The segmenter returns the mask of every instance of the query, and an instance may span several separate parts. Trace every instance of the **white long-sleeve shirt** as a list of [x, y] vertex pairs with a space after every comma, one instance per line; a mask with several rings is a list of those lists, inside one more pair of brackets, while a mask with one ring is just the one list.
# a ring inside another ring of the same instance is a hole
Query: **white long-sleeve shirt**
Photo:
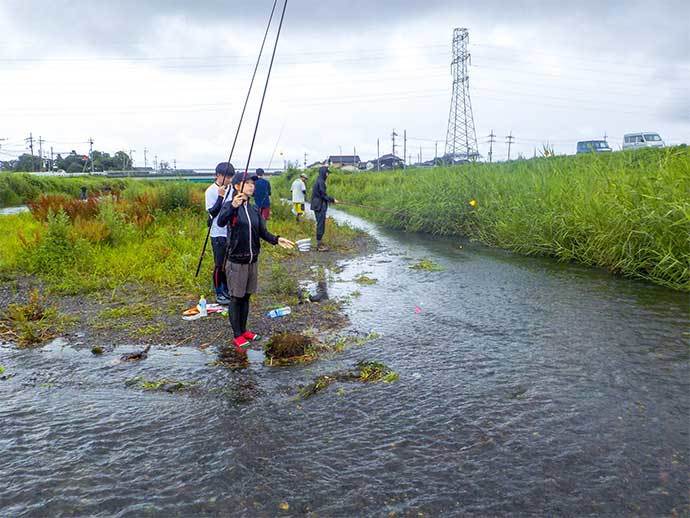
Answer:
[[305, 203], [306, 186], [301, 178], [296, 178], [298, 179], [294, 180], [291, 186], [292, 198], [292, 203]]
[[[205, 192], [205, 205], [207, 211], [214, 206], [219, 195], [219, 187], [215, 182], [209, 186]], [[227, 227], [219, 227], [217, 224], [217, 216], [213, 218], [210, 234], [211, 237], [227, 237]]]

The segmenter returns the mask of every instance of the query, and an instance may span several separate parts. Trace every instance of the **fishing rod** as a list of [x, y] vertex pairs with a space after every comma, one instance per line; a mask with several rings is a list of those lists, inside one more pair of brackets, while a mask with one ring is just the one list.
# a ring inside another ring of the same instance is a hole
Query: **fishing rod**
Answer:
[[253, 150], [265, 99], [274, 61], [286, 11], [288, 0], [285, 0], [283, 7], [279, 24], [269, 66], [259, 109], [253, 135], [241, 184], [239, 192], [242, 193], [246, 180]]
[[[228, 172], [231, 166], [231, 162], [234, 152], [245, 113], [253, 86], [256, 75], [260, 62], [264, 47], [274, 14], [277, 3], [277, 0], [274, 0], [270, 16], [268, 21], [252, 76], [236, 131], [223, 176], [222, 184], [226, 180]], [[209, 225], [206, 236], [195, 273], [195, 278], [198, 277], [209, 239], [212, 225]], [[228, 192], [222, 197], [224, 202]]]

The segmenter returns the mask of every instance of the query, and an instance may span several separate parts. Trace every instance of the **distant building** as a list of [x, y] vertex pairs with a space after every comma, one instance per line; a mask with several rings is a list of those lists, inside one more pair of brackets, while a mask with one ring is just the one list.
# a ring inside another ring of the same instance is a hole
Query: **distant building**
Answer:
[[327, 164], [335, 168], [341, 168], [347, 166], [358, 168], [361, 161], [359, 155], [333, 155], [328, 157]]
[[316, 161], [306, 167], [308, 169], [317, 168], [326, 165], [327, 161]]
[[404, 168], [404, 160], [396, 155], [391, 154], [387, 154], [375, 159], [371, 160], [367, 162], [367, 170], [376, 169], [379, 167], [382, 169], [389, 169]]

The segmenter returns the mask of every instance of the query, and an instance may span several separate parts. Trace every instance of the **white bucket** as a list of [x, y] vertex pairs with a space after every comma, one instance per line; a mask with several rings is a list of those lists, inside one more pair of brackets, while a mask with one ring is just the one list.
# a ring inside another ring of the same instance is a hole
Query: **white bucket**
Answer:
[[309, 252], [311, 249], [311, 239], [302, 239], [295, 242], [299, 251], [304, 252]]

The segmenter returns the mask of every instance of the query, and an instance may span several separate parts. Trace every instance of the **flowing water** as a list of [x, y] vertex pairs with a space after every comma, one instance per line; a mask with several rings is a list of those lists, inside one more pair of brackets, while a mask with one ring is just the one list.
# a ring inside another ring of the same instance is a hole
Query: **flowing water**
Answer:
[[[688, 513], [690, 353], [690, 302], [688, 295], [583, 267], [518, 256], [457, 240], [391, 233], [336, 211], [336, 216], [368, 229], [381, 244], [374, 255], [347, 261], [327, 285], [331, 297], [353, 294], [347, 310], [355, 331], [380, 333], [380, 337], [328, 360], [297, 367], [265, 367], [256, 353], [247, 369], [230, 369], [216, 365], [217, 349], [154, 348], [145, 362], [122, 364], [116, 360], [136, 343], [100, 357], [60, 340], [40, 349], [20, 351], [8, 346], [0, 347], [0, 363], [12, 377], [0, 382], [0, 516], [156, 516], [317, 514], [321, 516], [456, 515], [683, 515]], [[359, 360], [381, 360], [400, 374], [399, 382], [388, 384], [336, 384], [307, 400], [297, 400], [295, 390], [321, 374], [353, 366]], [[179, 379], [197, 383], [188, 393], [145, 392], [126, 383], [134, 377]], [[421, 258], [432, 258], [443, 271], [421, 271], [408, 268]], [[362, 272], [379, 282], [363, 287], [351, 281]]]

